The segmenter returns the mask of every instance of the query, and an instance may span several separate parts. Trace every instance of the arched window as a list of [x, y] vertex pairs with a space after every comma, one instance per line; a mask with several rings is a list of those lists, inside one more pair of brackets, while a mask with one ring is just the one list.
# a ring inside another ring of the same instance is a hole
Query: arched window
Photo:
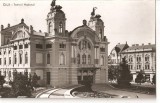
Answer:
[[150, 55], [145, 55], [145, 62], [149, 62], [150, 57], [148, 56]]
[[81, 50], [81, 40], [79, 43], [79, 50]]
[[60, 65], [64, 65], [65, 63], [65, 55], [62, 53], [60, 56]]
[[88, 55], [88, 64], [91, 64], [91, 57], [92, 56]]
[[80, 54], [78, 54], [77, 57], [77, 64], [80, 64]]
[[82, 64], [86, 64], [86, 55], [84, 53], [82, 56]]
[[133, 62], [133, 57], [131, 56], [129, 56], [129, 62]]
[[14, 64], [17, 64], [17, 58], [15, 53], [14, 58]]
[[50, 54], [48, 52], [47, 57], [47, 64], [50, 64]]
[[100, 33], [99, 36], [101, 40], [102, 38], [102, 29], [100, 29], [99, 32]]
[[6, 65], [6, 58], [4, 58], [4, 65]]
[[137, 62], [141, 62], [141, 56], [139, 55], [137, 55]]
[[91, 46], [89, 42], [88, 43], [88, 48], [90, 51], [91, 47]]
[[104, 65], [104, 58], [105, 57], [101, 56], [100, 63], [101, 67], [102, 66]]
[[150, 57], [147, 53], [147, 55], [145, 55], [145, 69], [150, 69]]
[[52, 31], [52, 23], [50, 21], [49, 26], [49, 33], [53, 32]]
[[25, 58], [25, 64], [29, 63], [28, 62], [28, 53], [26, 51]]
[[83, 40], [82, 45], [82, 49], [86, 49], [87, 47], [87, 41]]
[[22, 54], [19, 54], [19, 63], [22, 64]]
[[61, 21], [59, 24], [59, 33], [62, 33], [63, 31], [63, 25]]

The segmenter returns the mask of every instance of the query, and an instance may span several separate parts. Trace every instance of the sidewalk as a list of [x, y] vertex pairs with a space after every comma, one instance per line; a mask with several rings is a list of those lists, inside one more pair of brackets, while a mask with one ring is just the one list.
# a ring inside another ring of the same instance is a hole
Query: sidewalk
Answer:
[[94, 84], [92, 87], [93, 90], [96, 91], [102, 92], [115, 95], [122, 96], [128, 96], [130, 98], [138, 98], [136, 97], [141, 98], [147, 99], [145, 98], [150, 99], [155, 99], [156, 97], [156, 95], [151, 95], [138, 93], [126, 91], [118, 89], [117, 89], [113, 87], [108, 84]]

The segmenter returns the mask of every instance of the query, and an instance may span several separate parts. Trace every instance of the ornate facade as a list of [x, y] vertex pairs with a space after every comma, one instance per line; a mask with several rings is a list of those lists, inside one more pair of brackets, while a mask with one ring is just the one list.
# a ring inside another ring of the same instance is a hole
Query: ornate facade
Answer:
[[127, 61], [128, 61], [128, 65], [133, 76], [133, 81], [135, 81], [135, 79], [137, 76], [138, 72], [140, 72], [142, 70], [145, 77], [145, 81], [148, 82], [152, 82], [152, 79], [154, 75], [156, 72], [156, 48], [155, 44], [150, 44], [150, 43], [147, 45], [143, 45], [145, 44], [139, 45], [137, 44], [133, 45], [130, 47], [126, 49], [120, 54], [121, 56], [120, 58], [126, 57]]
[[94, 7], [89, 21], [87, 25], [87, 20], [83, 20], [83, 25], [76, 28], [69, 33], [66, 29], [66, 17], [60, 5], [55, 5], [55, 1], [53, 0], [50, 11], [47, 16], [47, 24], [48, 32], [44, 33], [40, 31], [39, 32], [35, 31], [33, 27], [25, 25], [24, 19], [21, 20], [21, 23], [13, 26], [8, 25], [5, 29], [1, 24], [0, 39], [0, 71], [1, 75], [5, 75], [7, 80], [13, 80], [13, 72], [17, 71], [18, 72], [31, 74], [35, 73], [40, 77], [39, 84], [43, 85], [62, 86], [68, 84], [82, 84], [85, 80], [89, 80], [93, 83], [106, 83], [108, 80], [108, 53], [107, 55], [108, 49], [108, 41], [104, 33], [104, 23], [102, 20], [100, 15], [95, 15], [95, 9]]

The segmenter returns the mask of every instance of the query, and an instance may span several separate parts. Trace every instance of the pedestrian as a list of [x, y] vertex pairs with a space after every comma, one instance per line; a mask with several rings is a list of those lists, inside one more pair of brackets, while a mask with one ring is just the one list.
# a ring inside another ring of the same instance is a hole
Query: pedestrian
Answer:
[[136, 94], [136, 98], [139, 98], [138, 94], [137, 96]]

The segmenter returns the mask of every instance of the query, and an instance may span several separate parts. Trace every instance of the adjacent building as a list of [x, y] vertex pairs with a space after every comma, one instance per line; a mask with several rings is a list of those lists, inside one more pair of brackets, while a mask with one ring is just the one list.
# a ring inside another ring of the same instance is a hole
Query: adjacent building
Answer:
[[32, 25], [28, 26], [22, 18], [19, 24], [10, 27], [10, 23], [5, 29], [1, 24], [0, 39], [0, 73], [6, 77], [6, 80], [13, 80], [13, 72], [23, 73], [21, 74], [27, 73], [28, 75], [36, 73], [40, 78], [39, 84], [43, 85], [62, 86], [68, 84], [80, 84], [84, 82], [84, 81], [89, 79], [92, 83], [106, 83], [108, 80], [108, 41], [104, 33], [104, 23], [100, 15], [95, 15], [95, 8], [93, 8], [90, 19], [88, 23], [84, 19], [82, 25], [69, 32], [66, 29], [66, 17], [64, 11], [62, 11], [62, 6], [56, 5], [55, 0], [52, 1], [51, 8], [46, 18], [47, 26], [47, 32], [35, 31]]
[[117, 66], [119, 66], [120, 61], [121, 57], [120, 59], [120, 54], [121, 52], [129, 47], [127, 43], [127, 41], [125, 44], [121, 44], [119, 43], [111, 50], [108, 60], [108, 65], [110, 66], [114, 66], [112, 67], [117, 68]]
[[123, 57], [127, 57], [126, 58], [128, 62], [129, 69], [130, 69], [133, 76], [133, 81], [135, 81], [136, 76], [137, 78], [138, 71], [139, 73], [141, 69], [142, 70], [145, 77], [145, 81], [148, 82], [152, 82], [152, 79], [156, 72], [156, 48], [155, 44], [150, 44], [150, 43], [147, 45], [143, 45], [145, 44], [139, 45], [137, 44], [133, 45], [130, 47], [121, 52], [121, 60]]
[[137, 76], [140, 71], [143, 71], [143, 74], [145, 78], [146, 83], [147, 82], [152, 82], [152, 79], [156, 72], [156, 48], [155, 44], [150, 44], [150, 43], [147, 45], [141, 44], [143, 45], [135, 44], [131, 46], [128, 46], [127, 42], [126, 44], [117, 44], [112, 50], [108, 58], [109, 63], [108, 64], [110, 69], [111, 66], [115, 68], [115, 69], [118, 68], [118, 67], [120, 63], [124, 57], [126, 58], [127, 62], [128, 65], [132, 75], [133, 75], [133, 81], [134, 83]]

